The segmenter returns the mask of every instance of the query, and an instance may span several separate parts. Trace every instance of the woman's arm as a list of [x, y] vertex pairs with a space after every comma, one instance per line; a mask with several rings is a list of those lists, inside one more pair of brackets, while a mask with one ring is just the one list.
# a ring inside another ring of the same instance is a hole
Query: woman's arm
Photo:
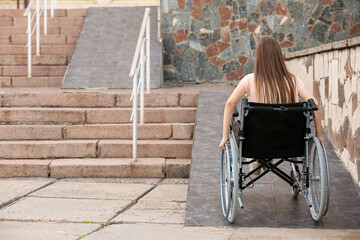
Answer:
[[241, 81], [240, 82], [227, 101], [226, 104], [224, 112], [223, 125], [223, 134], [221, 142], [218, 147], [225, 150], [225, 144], [228, 140], [229, 129], [232, 116], [234, 109], [239, 100], [246, 94], [246, 90]]
[[308, 99], [312, 98], [315, 102], [316, 105], [318, 109], [318, 111], [314, 111], [315, 115], [315, 121], [314, 119], [316, 133], [316, 137], [324, 144], [325, 144], [324, 140], [322, 136], [321, 119], [321, 108], [318, 102], [308, 89], [304, 86], [302, 90], [299, 92], [299, 96], [305, 100], [303, 101], [308, 101]]

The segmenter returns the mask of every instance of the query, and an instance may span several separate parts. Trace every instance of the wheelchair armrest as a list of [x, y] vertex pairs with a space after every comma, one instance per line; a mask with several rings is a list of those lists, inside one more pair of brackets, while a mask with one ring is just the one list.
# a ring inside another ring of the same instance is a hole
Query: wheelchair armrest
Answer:
[[309, 99], [308, 100], [308, 108], [313, 111], [317, 111], [318, 110], [317, 105], [316, 105], [314, 100], [311, 98]]

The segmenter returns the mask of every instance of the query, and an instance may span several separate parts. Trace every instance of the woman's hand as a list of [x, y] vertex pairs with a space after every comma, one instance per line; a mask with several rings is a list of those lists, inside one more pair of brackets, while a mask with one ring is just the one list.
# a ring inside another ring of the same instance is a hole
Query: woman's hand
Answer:
[[230, 139], [226, 138], [222, 138], [220, 145], [219, 143], [219, 148], [224, 149], [222, 150], [226, 150], [225, 143]]
[[325, 142], [322, 136], [323, 135], [316, 135], [316, 136], [323, 144], [325, 147]]

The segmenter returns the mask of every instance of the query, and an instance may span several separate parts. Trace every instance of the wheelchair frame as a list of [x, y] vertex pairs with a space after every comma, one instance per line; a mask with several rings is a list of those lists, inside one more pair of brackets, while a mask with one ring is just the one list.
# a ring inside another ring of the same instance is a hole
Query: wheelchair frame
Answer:
[[[240, 121], [235, 121], [239, 116], [238, 112], [233, 113], [233, 121], [237, 122], [240, 126], [239, 133], [239, 146], [235, 137], [233, 125], [231, 124], [230, 129], [229, 140], [225, 145], [227, 149], [222, 151], [220, 177], [222, 210], [224, 216], [232, 224], [235, 220], [236, 210], [238, 201], [240, 208], [244, 208], [242, 200], [243, 190], [250, 187], [258, 180], [271, 171], [290, 185], [292, 190], [292, 196], [297, 197], [299, 192], [302, 193], [310, 209], [311, 215], [315, 221], [319, 221], [328, 211], [330, 199], [329, 178], [329, 169], [327, 157], [324, 145], [314, 136], [310, 136], [310, 123], [315, 117], [314, 112], [317, 108], [312, 98], [308, 102], [304, 102], [301, 107], [288, 107], [282, 106], [278, 107], [268, 104], [270, 106], [252, 107], [244, 97], [241, 107], [241, 117]], [[304, 156], [300, 160], [291, 158], [282, 158], [273, 164], [269, 159], [255, 159], [248, 161], [242, 156], [243, 144], [245, 139], [244, 124], [244, 120], [250, 111], [270, 111], [283, 112], [287, 111], [302, 112], [306, 118], [306, 130], [304, 138], [305, 142]], [[246, 174], [243, 170], [243, 165], [247, 165], [256, 161], [261, 165]], [[291, 163], [291, 171], [289, 175], [277, 167], [285, 161]], [[264, 167], [266, 170], [252, 180], [251, 176], [254, 172]], [[302, 171], [300, 174], [298, 164], [302, 164]], [[315, 186], [317, 182], [321, 183], [319, 187]], [[316, 171], [319, 166], [319, 172]]]

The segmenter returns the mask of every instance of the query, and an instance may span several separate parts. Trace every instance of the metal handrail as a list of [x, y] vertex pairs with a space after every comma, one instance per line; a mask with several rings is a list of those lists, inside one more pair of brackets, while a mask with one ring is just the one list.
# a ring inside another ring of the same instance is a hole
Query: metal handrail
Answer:
[[[31, 77], [32, 73], [31, 74], [32, 60], [32, 41], [31, 39], [34, 32], [36, 28], [36, 55], [40, 57], [40, 17], [44, 12], [44, 35], [47, 35], [47, 0], [44, 0], [44, 4], [42, 9], [40, 11], [40, 0], [36, 0], [36, 10], [34, 11], [34, 15], [32, 16], [31, 10], [33, 3], [34, 5], [35, 0], [31, 0], [28, 5], [25, 11], [24, 16], [28, 16], [28, 26], [26, 32], [28, 36], [28, 41], [26, 46], [28, 49], [28, 77]], [[54, 6], [56, 6], [56, 0], [51, 0], [51, 17], [55, 16], [54, 15]], [[33, 22], [35, 15], [36, 17], [36, 24], [35, 22], [33, 29], [32, 26], [32, 20]]]
[[[141, 27], [133, 60], [129, 76], [133, 79], [133, 87], [131, 96], [130, 101], [133, 101], [133, 106], [132, 113], [130, 119], [133, 123], [133, 158], [136, 162], [137, 158], [137, 101], [139, 92], [140, 90], [140, 124], [144, 124], [144, 100], [145, 78], [146, 78], [146, 84], [147, 92], [150, 92], [150, 16], [149, 14], [151, 9], [147, 8], [145, 10], [144, 16]], [[145, 75], [145, 66], [146, 68], [146, 77]]]

